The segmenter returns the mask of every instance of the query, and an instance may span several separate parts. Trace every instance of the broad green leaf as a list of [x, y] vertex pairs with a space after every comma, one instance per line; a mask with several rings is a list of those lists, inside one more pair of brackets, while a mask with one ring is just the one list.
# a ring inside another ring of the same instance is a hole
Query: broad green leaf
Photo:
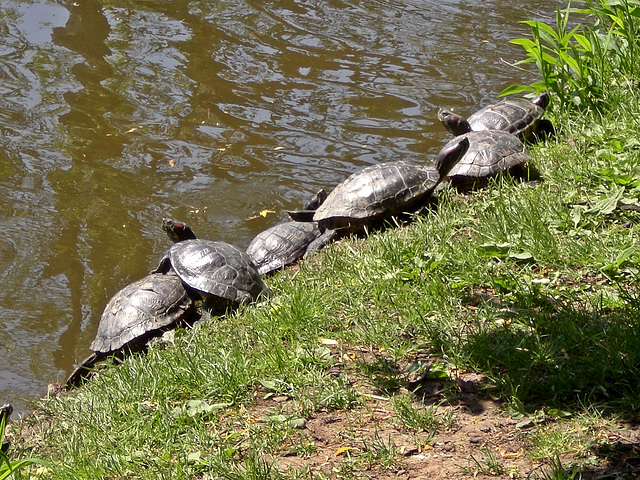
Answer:
[[593, 51], [593, 47], [591, 41], [585, 36], [581, 34], [576, 33], [574, 36], [577, 42], [581, 45], [584, 50], [591, 52]]
[[551, 35], [547, 32], [545, 31], [541, 31], [543, 32], [539, 32], [539, 37], [542, 42], [554, 50], [557, 50], [559, 45], [561, 45], [561, 44], [558, 40], [560, 39], [555, 35]]
[[552, 65], [557, 65], [560, 63], [558, 59], [548, 54], [543, 52], [542, 56], [542, 60]]
[[559, 52], [558, 55], [560, 59], [564, 61], [574, 72], [578, 73], [582, 73], [576, 60], [574, 59], [566, 53], [564, 52]]
[[536, 91], [531, 86], [523, 85], [512, 85], [507, 87], [501, 91], [498, 95], [500, 97], [510, 95], [519, 94], [523, 92], [527, 92]]
[[199, 416], [206, 415], [212, 412], [231, 406], [233, 403], [219, 403], [211, 404], [203, 400], [197, 399], [188, 401], [182, 406], [178, 406], [171, 411], [171, 417], [178, 418], [185, 416], [193, 418]]
[[0, 467], [0, 480], [8, 479], [13, 473], [22, 469], [28, 466], [37, 464], [49, 468], [49, 464], [41, 460], [32, 458], [22, 459], [23, 460], [10, 461], [8, 466], [5, 462]]
[[429, 368], [426, 378], [433, 379], [446, 379], [450, 377], [449, 371], [446, 367], [442, 362], [434, 362]]
[[189, 453], [187, 456], [187, 461], [190, 463], [194, 463], [199, 462], [200, 459], [202, 455], [200, 451], [196, 451], [196, 452]]
[[228, 407], [232, 405], [231, 403], [220, 403], [210, 404], [203, 400], [190, 400], [185, 404], [187, 416], [194, 417], [200, 415], [205, 414]]
[[521, 22], [529, 25], [533, 29], [537, 30], [542, 32], [540, 33], [549, 35], [552, 39], [556, 40], [560, 40], [560, 37], [556, 31], [551, 27], [544, 22], [532, 21], [525, 21]]
[[619, 266], [620, 266], [636, 251], [636, 247], [634, 246], [630, 246], [618, 255], [618, 256], [615, 263]]
[[524, 47], [527, 50], [533, 49], [537, 46], [536, 45], [532, 40], [525, 38], [518, 38], [520, 39], [515, 39], [509, 40], [509, 43], [516, 45], [520, 45]]
[[260, 380], [259, 382], [266, 390], [274, 392], [278, 391], [278, 387], [276, 382], [271, 380]]
[[500, 276], [495, 276], [493, 280], [494, 285], [499, 288], [502, 292], [512, 292], [517, 290], [518, 286], [516, 282], [512, 277]]
[[495, 256], [500, 257], [505, 257], [509, 252], [512, 246], [510, 243], [492, 244], [487, 243], [479, 246], [478, 250], [480, 254], [491, 257]]
[[283, 424], [290, 427], [298, 429], [304, 428], [306, 424], [306, 420], [298, 415], [290, 415], [276, 414], [274, 415], [266, 416], [261, 418], [264, 422], [279, 424]]
[[513, 253], [509, 253], [508, 257], [514, 260], [521, 262], [526, 262], [535, 261], [534, 255], [529, 252], [525, 251], [521, 252]]
[[566, 411], [555, 408], [551, 408], [547, 410], [548, 414], [556, 417], [565, 418], [569, 418], [573, 416], [574, 415], [570, 412]]
[[306, 362], [311, 363], [311, 362], [324, 364], [332, 362], [332, 358], [331, 351], [326, 347], [322, 346], [314, 348], [304, 347], [300, 347], [296, 348], [295, 353], [296, 357]]
[[589, 213], [593, 213], [603, 215], [607, 215], [612, 213], [617, 207], [621, 198], [623, 197], [625, 191], [624, 187], [620, 187], [612, 194], [600, 197], [597, 201], [595, 201], [592, 205], [586, 212]]

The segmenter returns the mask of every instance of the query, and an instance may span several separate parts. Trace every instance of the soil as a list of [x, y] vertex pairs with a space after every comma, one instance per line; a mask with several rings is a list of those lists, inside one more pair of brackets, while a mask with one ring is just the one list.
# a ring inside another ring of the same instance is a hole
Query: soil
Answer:
[[[557, 421], [548, 416], [544, 419], [514, 418], [507, 414], [502, 404], [486, 397], [487, 379], [473, 373], [456, 374], [455, 380], [435, 380], [406, 376], [407, 382], [394, 393], [411, 395], [414, 401], [437, 406], [438, 417], [450, 421], [441, 421], [434, 435], [421, 431], [411, 431], [400, 423], [390, 400], [355, 375], [350, 381], [367, 400], [363, 406], [346, 410], [318, 412], [308, 419], [295, 440], [284, 446], [273, 459], [282, 472], [292, 469], [305, 473], [304, 478], [420, 479], [445, 480], [472, 479], [541, 479], [628, 480], [640, 478], [640, 425], [604, 421], [587, 432], [577, 432], [575, 437], [582, 437], [575, 450], [558, 458], [565, 476], [552, 476], [552, 460], [547, 458], [537, 459], [528, 434], [537, 428], [576, 429], [576, 423]], [[277, 412], [295, 414], [295, 403], [286, 396], [260, 396], [253, 413], [255, 419]], [[384, 453], [391, 450], [394, 454], [384, 457]], [[305, 451], [310, 444], [312, 451]]]
[[[295, 478], [324, 479], [403, 479], [457, 480], [482, 479], [581, 480], [640, 480], [640, 425], [604, 419], [600, 424], [590, 426], [589, 431], [581, 431], [578, 422], [563, 422], [548, 416], [533, 418], [510, 416], [501, 403], [490, 398], [490, 386], [483, 376], [469, 372], [447, 372], [446, 378], [434, 378], [429, 367], [419, 372], [411, 371], [412, 365], [442, 365], [442, 360], [427, 357], [413, 358], [410, 365], [387, 365], [390, 379], [403, 379], [398, 383], [381, 381], [379, 385], [371, 385], [371, 377], [359, 374], [364, 363], [380, 365], [385, 353], [353, 348], [346, 351], [331, 346], [332, 357], [346, 359], [331, 367], [328, 374], [347, 376], [351, 384], [365, 401], [357, 407], [341, 410], [316, 411], [302, 420], [299, 404], [287, 396], [273, 394], [264, 389], [256, 391], [256, 401], [246, 413], [249, 424], [268, 423], [272, 415], [290, 415], [301, 421], [299, 428], [270, 459], [280, 471]], [[408, 396], [419, 411], [423, 408], [434, 408], [439, 425], [431, 432], [409, 429], [399, 419], [389, 394], [378, 389], [380, 385], [392, 386], [394, 396]], [[553, 468], [553, 459], [540, 457], [531, 439], [531, 433], [540, 428], [554, 429], [575, 437], [575, 448], [559, 457], [561, 468]], [[65, 395], [65, 391], [59, 390], [50, 394]], [[28, 438], [33, 432], [27, 430], [22, 433]], [[231, 416], [230, 421], [234, 424], [238, 419]]]

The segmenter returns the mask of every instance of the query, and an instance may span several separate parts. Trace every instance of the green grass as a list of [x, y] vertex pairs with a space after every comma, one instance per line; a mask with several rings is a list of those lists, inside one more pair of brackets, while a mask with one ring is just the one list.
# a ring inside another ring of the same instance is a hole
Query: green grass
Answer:
[[423, 407], [415, 404], [413, 396], [395, 396], [392, 401], [395, 413], [398, 419], [405, 428], [414, 431], [432, 433], [436, 431], [440, 428], [442, 421], [439, 417], [438, 412], [438, 405], [433, 404]]
[[[533, 149], [536, 161], [544, 172], [544, 181], [538, 184], [497, 181], [485, 190], [465, 196], [444, 192], [438, 210], [404, 228], [377, 233], [366, 239], [337, 243], [293, 275], [286, 273], [270, 278], [269, 286], [277, 295], [263, 303], [187, 330], [177, 330], [172, 343], [154, 343], [147, 354], [135, 356], [103, 372], [75, 394], [42, 401], [31, 419], [38, 427], [34, 453], [51, 461], [50, 478], [193, 478], [208, 472], [226, 478], [277, 478], [281, 475], [272, 460], [288, 442], [300, 453], [314, 451], [313, 441], [294, 442], [298, 432], [291, 420], [292, 412], [271, 412], [277, 420], [255, 423], [250, 409], [261, 398], [282, 394], [293, 401], [296, 418], [310, 419], [320, 412], [356, 410], [366, 403], [365, 389], [393, 400], [391, 405], [405, 429], [430, 433], [447, 428], [433, 407], [421, 405], [408, 393], [404, 366], [419, 352], [443, 359], [446, 368], [484, 373], [493, 396], [518, 406], [524, 413], [556, 408], [572, 413], [574, 423], [593, 404], [623, 417], [639, 416], [640, 333], [637, 322], [640, 302], [637, 286], [639, 212], [618, 208], [637, 199], [639, 148], [632, 146], [616, 152], [610, 138], [633, 137], [634, 121], [621, 125], [619, 118], [601, 118], [601, 137], [586, 136], [587, 124]], [[575, 434], [540, 428], [530, 440], [532, 457], [541, 459], [577, 448]], [[379, 436], [367, 441], [353, 458], [352, 466], [377, 464], [390, 468], [397, 463], [398, 451], [392, 439]], [[469, 469], [496, 475], [503, 467], [489, 451], [481, 451], [469, 460]], [[598, 204], [622, 181], [626, 182], [612, 209]]]
[[[483, 190], [463, 196], [447, 190], [441, 193], [438, 209], [406, 226], [331, 245], [312, 261], [266, 280], [275, 295], [269, 300], [188, 329], [179, 329], [169, 341], [153, 343], [146, 355], [131, 356], [120, 365], [109, 367], [78, 391], [38, 402], [32, 416], [11, 427], [14, 437], [29, 430], [22, 440], [14, 438], [15, 452], [47, 459], [51, 468], [30, 472], [30, 478], [253, 479], [325, 477], [304, 468], [281, 471], [276, 460], [290, 454], [303, 458], [317, 452], [319, 444], [299, 427], [322, 414], [358, 416], [363, 423], [375, 415], [366, 407], [371, 399], [387, 399], [396, 425], [416, 435], [416, 444], [428, 444], [435, 434], [456, 427], [455, 405], [457, 372], [476, 372], [484, 376], [483, 392], [503, 403], [506, 411], [516, 418], [528, 418], [534, 428], [523, 432], [529, 458], [549, 465], [538, 478], [576, 478], [592, 456], [596, 433], [615, 429], [616, 420], [640, 417], [640, 292], [638, 288], [640, 217], [640, 90], [631, 83], [611, 81], [626, 64], [624, 54], [618, 69], [604, 71], [607, 88], [598, 92], [598, 109], [568, 110], [557, 100], [548, 113], [558, 127], [557, 137], [530, 149], [544, 180], [534, 184], [498, 179]], [[344, 451], [343, 460], [333, 473], [340, 478], [358, 478], [361, 468], [397, 469], [402, 454], [392, 438], [376, 431], [364, 440], [356, 430], [343, 437], [358, 446]], [[465, 470], [489, 475], [504, 475], [505, 465], [488, 446], [469, 458]], [[435, 403], [428, 403], [409, 377], [420, 372], [447, 385]], [[280, 407], [264, 403], [276, 397], [287, 399]], [[574, 462], [563, 463], [559, 456], [573, 455]]]
[[7, 404], [0, 407], [0, 444], [3, 448], [0, 451], [0, 480], [4, 480], [23, 469], [35, 464], [42, 465], [46, 465], [46, 463], [39, 459], [27, 458], [16, 460], [10, 459], [5, 450], [8, 450], [9, 446], [8, 444], [4, 445], [5, 433], [5, 429], [7, 418], [11, 415], [13, 408]]
[[[637, 53], [639, 47], [638, 38], [638, 19], [640, 15], [640, 2], [636, 0], [588, 0], [584, 2], [571, 2], [563, 9], [557, 8], [554, 25], [532, 20], [522, 22], [530, 27], [531, 37], [514, 39], [510, 42], [522, 47], [526, 55], [517, 65], [534, 64], [541, 75], [541, 80], [530, 85], [513, 85], [503, 90], [502, 95], [531, 91], [551, 90], [564, 111], [571, 110], [604, 112], [609, 109], [613, 95], [611, 87], [623, 85], [637, 85], [638, 80]], [[583, 8], [574, 8], [575, 3]]]
[[486, 446], [481, 449], [480, 454], [470, 456], [467, 466], [462, 467], [462, 471], [476, 477], [479, 474], [490, 476], [499, 476], [505, 473], [505, 469], [495, 453], [490, 447]]

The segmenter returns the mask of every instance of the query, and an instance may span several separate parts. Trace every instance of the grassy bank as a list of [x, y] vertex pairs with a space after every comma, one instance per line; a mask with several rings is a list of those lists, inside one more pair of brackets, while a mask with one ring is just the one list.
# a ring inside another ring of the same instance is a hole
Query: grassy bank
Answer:
[[636, 426], [640, 411], [640, 293], [638, 286], [640, 215], [640, 89], [630, 71], [607, 67], [588, 105], [571, 95], [557, 95], [548, 115], [559, 130], [556, 137], [530, 149], [543, 181], [533, 184], [500, 179], [481, 191], [463, 196], [447, 190], [441, 194], [438, 209], [408, 225], [329, 246], [320, 256], [266, 280], [276, 295], [264, 302], [189, 329], [180, 329], [151, 345], [149, 351], [103, 371], [78, 391], [40, 401], [32, 416], [10, 426], [12, 457], [35, 456], [51, 464], [24, 472], [26, 478], [128, 479], [404, 478], [409, 475], [437, 478], [491, 477], [504, 478], [633, 478], [638, 459]]

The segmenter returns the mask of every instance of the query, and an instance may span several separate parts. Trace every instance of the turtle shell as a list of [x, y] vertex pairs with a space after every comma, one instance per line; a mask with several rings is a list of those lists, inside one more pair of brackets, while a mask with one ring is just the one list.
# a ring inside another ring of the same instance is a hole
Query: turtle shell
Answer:
[[317, 222], [304, 222], [290, 221], [278, 224], [259, 233], [251, 242], [246, 251], [253, 261], [260, 275], [264, 275], [281, 268], [302, 258], [307, 249], [308, 245], [320, 235]]
[[252, 260], [246, 253], [231, 245], [224, 242], [198, 239], [192, 239], [175, 243], [170, 249], [167, 256], [173, 269], [186, 285], [200, 292], [205, 298], [211, 296], [230, 301], [237, 304], [250, 302], [254, 300], [262, 293], [268, 293], [268, 290], [261, 279]]
[[143, 339], [150, 334], [155, 333], [187, 317], [192, 311], [193, 303], [179, 278], [174, 275], [151, 274], [126, 286], [112, 297], [107, 304], [102, 314], [95, 339], [91, 345], [91, 349], [100, 354], [108, 354], [119, 350], [135, 341]]
[[458, 188], [465, 189], [481, 186], [485, 183], [487, 179], [506, 171], [511, 171], [528, 163], [531, 157], [524, 145], [517, 137], [507, 132], [495, 130], [484, 130], [486, 131], [471, 132], [461, 135], [469, 140], [469, 148], [461, 160], [453, 166], [448, 176], [452, 184]]
[[440, 109], [438, 113], [439, 119], [450, 132], [457, 135], [471, 131], [500, 130], [516, 135], [523, 141], [535, 141], [539, 135], [552, 135], [554, 131], [553, 124], [548, 120], [542, 118], [549, 103], [550, 98], [548, 93], [544, 92], [531, 100], [523, 98], [511, 97], [487, 106], [477, 111], [466, 119], [445, 109]]
[[434, 166], [422, 165], [406, 161], [397, 161], [378, 164], [367, 167], [352, 175], [334, 189], [313, 216], [313, 220], [320, 223], [321, 230], [329, 228], [333, 229], [344, 228], [354, 230], [375, 219], [382, 217], [387, 217], [407, 211], [428, 198], [440, 180], [440, 174]]
[[475, 112], [468, 119], [472, 131], [493, 130], [500, 130], [508, 132], [528, 140], [532, 138], [537, 122], [541, 119], [545, 112], [544, 108], [526, 99], [520, 98], [508, 98], [483, 108]]
[[454, 164], [464, 155], [469, 145], [468, 139], [461, 137], [456, 137], [440, 150], [433, 164], [426, 165], [405, 161], [388, 162], [369, 166], [353, 174], [332, 191], [314, 213], [312, 220], [318, 222], [321, 231], [340, 229], [342, 233], [356, 232], [369, 223], [403, 213], [415, 210], [426, 202], [442, 179], [446, 176]]

